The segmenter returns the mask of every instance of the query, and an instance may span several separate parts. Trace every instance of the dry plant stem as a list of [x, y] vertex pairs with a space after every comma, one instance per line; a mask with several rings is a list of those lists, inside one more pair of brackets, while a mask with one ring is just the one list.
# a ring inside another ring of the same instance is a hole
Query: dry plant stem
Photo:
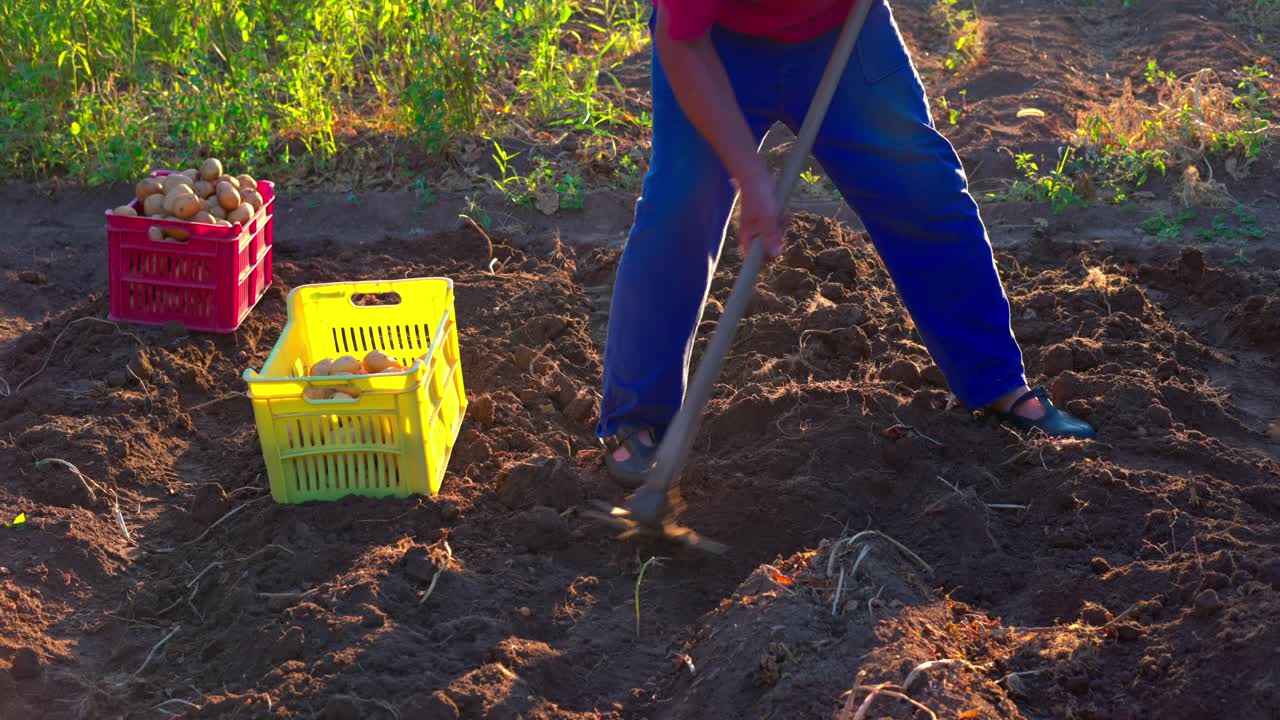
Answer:
[[932, 567], [911, 550], [896, 540], [878, 531], [872, 530], [864, 530], [851, 537], [838, 541], [832, 549], [829, 555], [827, 574], [828, 578], [834, 573], [835, 565], [839, 555], [842, 550], [839, 546], [843, 545], [845, 550], [851, 547], [862, 539], [872, 537], [878, 537], [889, 542], [906, 555], [921, 566], [928, 574], [933, 575]]
[[8, 397], [11, 395], [11, 391], [10, 387], [8, 383], [4, 378], [0, 377], [0, 397]]
[[128, 544], [133, 542], [128, 530], [122, 513], [120, 509], [118, 496], [114, 489], [108, 488], [93, 480], [83, 473], [73, 464], [61, 458], [46, 458], [36, 462], [35, 465], [38, 470], [42, 470], [50, 463], [58, 464], [72, 471], [82, 483], [89, 497], [91, 503], [96, 503], [97, 496], [94, 491], [94, 487], [104, 495], [110, 494], [112, 500], [112, 511], [122, 535]]
[[832, 613], [833, 617], [837, 616], [837, 610], [839, 605], [839, 601], [842, 595], [844, 584], [844, 568], [841, 567], [836, 591], [832, 606]]
[[869, 553], [870, 551], [870, 545], [864, 545], [855, 561], [850, 574], [851, 579], [856, 581], [856, 575], [860, 566]]
[[257, 596], [269, 599], [304, 599], [318, 592], [320, 588], [316, 587], [305, 591], [297, 592], [259, 592]]
[[196, 412], [212, 405], [223, 401], [238, 397], [247, 398], [247, 393], [236, 391], [231, 391], [213, 399], [189, 408], [187, 412]]
[[160, 553], [162, 554], [174, 552], [179, 549], [199, 542], [205, 538], [208, 534], [218, 526], [245, 508], [263, 498], [255, 498], [244, 503], [229, 511], [213, 523], [195, 539], [186, 542], [174, 547], [166, 548], [143, 548], [149, 552]]
[[160, 648], [172, 638], [180, 629], [181, 625], [175, 625], [172, 630], [153, 646], [140, 667], [128, 678], [117, 685], [123, 685], [134, 679], [143, 672]]
[[[855, 690], [868, 690], [869, 694], [860, 705], [852, 720], [865, 720], [875, 698], [882, 695], [906, 701], [927, 714], [933, 720], [937, 720], [937, 716], [930, 708], [906, 695], [890, 683], [884, 683], [874, 686], [860, 686]], [[847, 720], [848, 712], [851, 708], [854, 695], [851, 695], [842, 713], [841, 720]]]
[[418, 604], [420, 606], [424, 605], [433, 593], [442, 574], [448, 567], [452, 560], [452, 551], [449, 543], [445, 539], [443, 546], [446, 552], [446, 558], [444, 563], [436, 570], [426, 591]]
[[956, 665], [961, 665], [969, 669], [981, 672], [983, 669], [963, 659], [941, 659], [937, 660], [924, 662], [912, 669], [901, 686], [904, 691], [909, 691], [916, 680], [930, 670], [938, 667]]
[[[23, 387], [46, 369], [61, 338], [72, 325], [86, 321], [92, 321], [110, 325], [120, 331], [119, 326], [113, 322], [94, 317], [83, 317], [68, 322], [55, 338], [45, 359], [39, 368], [16, 386], [13, 390], [14, 394], [20, 392]], [[122, 334], [132, 337], [141, 345], [145, 345], [140, 338], [131, 333], [121, 331]]]

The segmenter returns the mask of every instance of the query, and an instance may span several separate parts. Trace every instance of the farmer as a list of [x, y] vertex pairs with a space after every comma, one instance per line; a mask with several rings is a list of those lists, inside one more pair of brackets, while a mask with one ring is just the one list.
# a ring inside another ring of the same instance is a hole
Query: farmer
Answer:
[[[771, 259], [782, 253], [783, 221], [771, 175], [757, 149], [775, 121], [799, 129], [853, 0], [657, 0], [649, 24], [652, 37], [652, 154], [630, 233], [617, 273], [603, 367], [603, 395], [597, 434], [607, 448], [606, 464], [619, 483], [636, 488], [653, 463], [657, 441], [682, 404], [693, 342], [737, 190], [740, 195], [738, 238], [744, 254], [752, 237], [760, 236]], [[1010, 425], [1059, 437], [1092, 437], [1093, 427], [1052, 406], [1045, 388], [1029, 389], [989, 240], [955, 149], [933, 126], [924, 89], [885, 0], [855, 0], [873, 3], [812, 151], [865, 226], [928, 349], [956, 396], [968, 407], [988, 409]]]

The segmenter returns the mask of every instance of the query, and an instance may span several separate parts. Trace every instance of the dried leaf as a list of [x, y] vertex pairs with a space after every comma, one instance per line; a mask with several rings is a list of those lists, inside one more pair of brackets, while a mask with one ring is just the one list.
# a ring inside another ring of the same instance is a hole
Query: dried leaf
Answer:
[[775, 569], [770, 569], [769, 572], [771, 579], [783, 586], [790, 587], [794, 585], [795, 581], [790, 577], [781, 573]]
[[1045, 117], [1047, 115], [1042, 110], [1033, 107], [1021, 108], [1017, 113], [1018, 118], [1032, 117], [1041, 118]]
[[980, 713], [979, 709], [971, 709], [961, 713], [957, 716], [959, 719], [974, 718], [979, 717]]

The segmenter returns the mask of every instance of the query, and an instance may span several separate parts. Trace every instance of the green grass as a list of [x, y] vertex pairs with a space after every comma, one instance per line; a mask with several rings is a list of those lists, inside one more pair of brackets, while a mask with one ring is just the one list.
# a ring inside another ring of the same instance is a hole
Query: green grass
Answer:
[[379, 144], [407, 138], [426, 152], [445, 152], [461, 136], [530, 137], [539, 130], [573, 131], [601, 137], [640, 133], [649, 121], [610, 71], [645, 45], [648, 0], [256, 0], [252, 3], [194, 0], [179, 3], [145, 0], [121, 5], [98, 0], [23, 0], [0, 8], [0, 180], [60, 176], [95, 184], [135, 178], [149, 169], [211, 154], [247, 172], [335, 171], [341, 155], [378, 152]]

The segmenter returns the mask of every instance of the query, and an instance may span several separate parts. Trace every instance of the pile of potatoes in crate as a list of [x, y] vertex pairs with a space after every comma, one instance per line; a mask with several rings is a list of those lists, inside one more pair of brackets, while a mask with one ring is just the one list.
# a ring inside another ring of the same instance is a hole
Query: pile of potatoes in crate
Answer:
[[[199, 167], [141, 180], [135, 188], [135, 195], [142, 209], [141, 216], [226, 227], [239, 223], [246, 224], [263, 205], [263, 199], [257, 188], [257, 182], [247, 174], [236, 175], [224, 174], [222, 162], [215, 158], [208, 158]], [[152, 226], [149, 231], [152, 240], [158, 240], [166, 236], [179, 240], [189, 239], [190, 232], [181, 228]], [[123, 205], [112, 210], [115, 215], [138, 216], [140, 212], [132, 205]]]
[[[310, 368], [309, 376], [322, 377], [355, 376], [353, 375], [402, 372], [406, 368], [391, 357], [378, 350], [372, 350], [360, 361], [353, 356], [345, 355], [336, 359], [321, 359]], [[339, 388], [307, 388], [302, 395], [308, 399], [355, 399], [359, 392], [354, 388], [343, 387]]]

